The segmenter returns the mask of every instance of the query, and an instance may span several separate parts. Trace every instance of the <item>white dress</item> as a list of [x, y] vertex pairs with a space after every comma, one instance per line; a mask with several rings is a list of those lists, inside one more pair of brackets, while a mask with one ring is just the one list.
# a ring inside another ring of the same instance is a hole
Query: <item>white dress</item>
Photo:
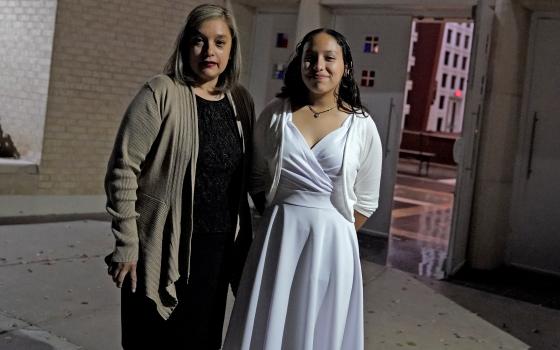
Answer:
[[334, 196], [341, 195], [334, 190], [336, 181], [340, 180], [344, 146], [352, 118], [348, 117], [341, 127], [331, 132], [311, 148], [291, 120], [291, 113], [284, 132], [281, 176], [275, 199], [266, 210], [259, 227], [248, 257], [224, 344], [223, 350], [363, 350], [363, 290], [357, 238], [354, 224], [346, 219], [332, 204]]

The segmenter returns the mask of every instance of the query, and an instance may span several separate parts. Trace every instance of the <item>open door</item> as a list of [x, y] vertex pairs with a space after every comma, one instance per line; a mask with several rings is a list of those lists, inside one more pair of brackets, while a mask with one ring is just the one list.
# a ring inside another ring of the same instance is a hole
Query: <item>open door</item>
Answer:
[[494, 13], [491, 0], [480, 0], [474, 10], [475, 15], [474, 38], [470, 63], [466, 105], [465, 110], [462, 137], [455, 142], [454, 157], [458, 165], [458, 173], [454, 204], [451, 232], [448, 255], [445, 270], [446, 276], [452, 275], [465, 264], [471, 217], [472, 201], [480, 135], [479, 131], [483, 114], [487, 67], [491, 43], [491, 36]]
[[508, 246], [508, 263], [523, 268], [553, 274], [560, 276], [560, 217], [558, 213], [560, 206], [560, 158], [557, 153], [560, 148], [560, 139], [557, 134], [560, 129], [560, 105], [557, 100], [560, 95], [560, 70], [557, 65], [560, 60], [560, 14], [534, 13], [532, 19], [526, 71], [522, 121], [521, 119], [516, 170], [514, 180], [511, 222], [512, 230]]
[[396, 175], [396, 165], [398, 160], [404, 100], [404, 96], [407, 74], [412, 17], [400, 15], [387, 15], [374, 13], [368, 14], [344, 11], [346, 12], [335, 13], [335, 29], [343, 34], [349, 42], [354, 60], [354, 72], [355, 78], [360, 87], [361, 98], [363, 103], [373, 117], [380, 135], [384, 153], [379, 205], [378, 209], [366, 223], [361, 231], [384, 239], [388, 242], [390, 228], [394, 186]]

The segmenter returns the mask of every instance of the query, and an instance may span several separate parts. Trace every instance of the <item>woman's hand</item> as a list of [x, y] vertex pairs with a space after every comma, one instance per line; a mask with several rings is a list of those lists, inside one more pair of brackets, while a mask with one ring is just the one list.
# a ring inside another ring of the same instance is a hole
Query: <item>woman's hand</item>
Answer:
[[136, 268], [137, 264], [135, 260], [132, 262], [111, 262], [108, 269], [108, 274], [111, 275], [113, 280], [118, 288], [121, 288], [127, 274], [130, 273], [131, 285], [131, 289], [133, 293], [136, 291], [137, 279]]

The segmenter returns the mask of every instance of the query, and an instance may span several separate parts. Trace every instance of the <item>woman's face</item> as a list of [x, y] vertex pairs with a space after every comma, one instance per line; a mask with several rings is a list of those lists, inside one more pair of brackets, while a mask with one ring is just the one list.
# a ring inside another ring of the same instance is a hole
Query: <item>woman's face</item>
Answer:
[[232, 36], [228, 26], [224, 19], [220, 18], [205, 20], [198, 29], [198, 33], [193, 36], [190, 43], [189, 58], [190, 67], [198, 78], [198, 82], [202, 84], [208, 82], [217, 81], [220, 74], [224, 72], [228, 64], [232, 45]]
[[304, 46], [303, 51], [301, 68], [302, 80], [311, 93], [317, 95], [322, 95], [336, 91], [341, 81], [345, 68], [342, 49], [333, 36], [326, 33], [322, 32], [317, 34], [309, 41]]

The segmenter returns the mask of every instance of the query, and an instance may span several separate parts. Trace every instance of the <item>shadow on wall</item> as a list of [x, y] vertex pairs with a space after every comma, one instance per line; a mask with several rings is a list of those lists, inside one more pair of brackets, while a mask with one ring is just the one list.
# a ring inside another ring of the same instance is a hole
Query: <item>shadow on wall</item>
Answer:
[[11, 158], [18, 159], [20, 158], [20, 154], [17, 150], [10, 135], [6, 134], [5, 136], [4, 134], [1, 125], [0, 126], [0, 158]]

